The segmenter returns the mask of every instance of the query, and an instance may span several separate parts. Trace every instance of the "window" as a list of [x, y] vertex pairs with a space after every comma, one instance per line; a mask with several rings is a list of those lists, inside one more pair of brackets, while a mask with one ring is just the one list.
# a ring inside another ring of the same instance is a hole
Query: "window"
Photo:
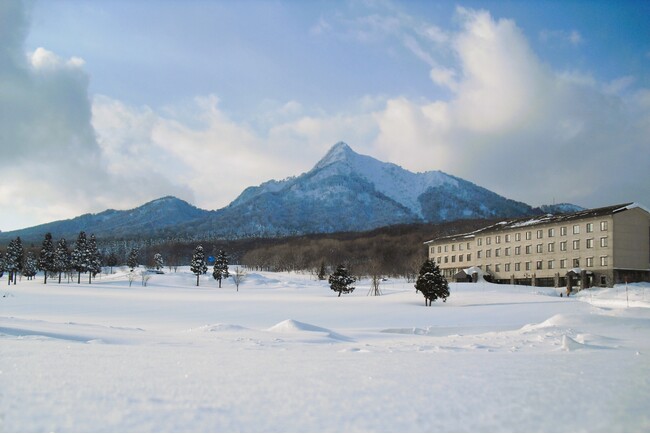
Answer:
[[536, 253], [543, 253], [543, 243], [542, 245], [541, 243], [536, 245]]
[[471, 247], [469, 241], [466, 245], [467, 250], [470, 250]]
[[580, 240], [573, 240], [572, 244], [573, 248], [573, 250], [579, 250], [580, 246]]
[[506, 247], [504, 252], [505, 256], [510, 256], [511, 252], [511, 248], [510, 247]]
[[608, 245], [608, 237], [601, 237], [600, 240], [600, 247], [607, 247]]
[[441, 253], [442, 251], [442, 246], [438, 246], [437, 251], [437, 253]]
[[529, 261], [527, 262], [525, 262], [525, 269], [526, 271], [530, 271], [531, 269], [531, 262]]
[[451, 262], [454, 263], [456, 262], [456, 255], [452, 255], [451, 258]]
[[437, 261], [436, 261], [439, 265], [442, 261], [441, 260], [442, 258], [441, 257], [437, 257]]
[[472, 254], [468, 253], [466, 259], [467, 261], [471, 261], [471, 255]]
[[477, 257], [478, 259], [482, 258], [482, 252], [483, 251], [479, 250], [477, 252]]
[[594, 263], [594, 258], [592, 257], [587, 257], [586, 260], [586, 267], [593, 267]]
[[486, 265], [485, 268], [486, 268], [486, 272], [489, 272], [491, 268], [491, 265]]
[[452, 244], [451, 246], [451, 250], [453, 253], [456, 249], [454, 248], [456, 247], [455, 244]]
[[608, 222], [606, 221], [601, 221], [600, 224], [600, 230], [603, 231], [607, 231], [608, 229]]
[[575, 268], [580, 267], [580, 262], [579, 258], [574, 258], [573, 261], [573, 267]]
[[580, 226], [578, 225], [573, 225], [573, 234], [579, 234], [580, 232]]
[[521, 241], [521, 233], [516, 233], [515, 236], [515, 241]]
[[603, 266], [607, 266], [608, 264], [608, 257], [606, 256], [601, 256], [600, 259], [600, 265]]
[[501, 242], [501, 236], [497, 236], [499, 235], [495, 236], [495, 243], [498, 244]]
[[430, 247], [430, 254], [434, 254], [435, 253], [435, 249], [434, 247]]
[[555, 235], [555, 228], [549, 228], [548, 231], [548, 237], [554, 237]]
[[525, 253], [527, 254], [531, 254], [532, 250], [532, 245], [528, 245], [526, 246], [525, 247]]
[[490, 245], [491, 243], [491, 237], [486, 237], [486, 245]]
[[521, 253], [521, 246], [516, 246], [515, 249], [515, 255], [520, 255]]
[[531, 240], [532, 236], [532, 233], [529, 231], [528, 230], [525, 234], [525, 239], [527, 240]]
[[462, 254], [460, 255], [459, 256], [459, 262], [463, 262], [464, 260], [464, 255]]
[[446, 244], [444, 247], [444, 251], [445, 253], [448, 252], [448, 247]]
[[549, 253], [555, 252], [554, 251], [554, 247], [555, 243], [553, 242], [549, 243], [548, 242], [547, 249]]
[[495, 272], [500, 272], [500, 264], [496, 264], [495, 267]]
[[481, 246], [482, 244], [482, 238], [477, 238], [477, 246]]
[[541, 239], [543, 236], [543, 230], [537, 230], [537, 239]]
[[594, 244], [594, 239], [592, 238], [590, 238], [586, 240], [586, 248], [593, 248]]
[[461, 251], [463, 250], [463, 245], [461, 242], [458, 246], [458, 250]]
[[542, 260], [538, 260], [537, 262], [536, 260], [536, 270], [542, 270], [543, 268], [543, 262]]
[[554, 269], [554, 260], [549, 260], [547, 265], [548, 265], [547, 269]]
[[560, 268], [564, 269], [567, 268], [567, 260], [565, 259], [561, 259], [560, 262]]
[[562, 236], [566, 236], [567, 234], [567, 227], [561, 227], [560, 230], [560, 235]]
[[486, 258], [490, 258], [491, 256], [491, 249], [487, 249], [486, 252]]
[[566, 251], [567, 249], [567, 241], [561, 241], [560, 244], [560, 251]]
[[589, 233], [593, 232], [593, 223], [587, 223], [586, 226], [586, 232]]
[[518, 263], [513, 264], [515, 265], [515, 271], [520, 271], [521, 267], [519, 266], [522, 264]]
[[449, 262], [449, 258], [450, 257], [446, 256], [444, 258], [444, 263], [448, 263]]
[[504, 271], [506, 272], [510, 272], [511, 266], [510, 268], [510, 263], [506, 263], [505, 265], [504, 263]]
[[506, 235], [505, 236], [505, 242], [507, 243], [511, 242], [511, 236], [512, 235], [508, 234]]
[[499, 248], [495, 249], [495, 257], [499, 257], [500, 256], [500, 252], [501, 250], [502, 249]]

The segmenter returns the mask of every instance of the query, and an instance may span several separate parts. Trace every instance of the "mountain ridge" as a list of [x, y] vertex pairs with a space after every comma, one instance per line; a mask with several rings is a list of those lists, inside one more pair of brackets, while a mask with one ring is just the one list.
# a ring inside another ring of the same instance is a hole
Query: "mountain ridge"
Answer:
[[320, 233], [365, 231], [385, 226], [425, 222], [432, 223], [463, 219], [515, 217], [561, 211], [565, 212], [581, 208], [570, 204], [561, 204], [536, 208], [521, 202], [513, 201], [468, 181], [440, 171], [411, 172], [395, 164], [380, 161], [370, 156], [358, 154], [345, 142], [337, 142], [308, 172], [280, 180], [269, 180], [257, 186], [248, 187], [226, 207], [213, 211], [203, 210], [170, 195], [153, 200], [133, 209], [121, 211], [111, 209], [95, 214], [85, 214], [76, 218], [49, 223], [15, 231], [0, 233], [0, 239], [18, 236], [25, 238], [41, 238], [46, 231], [58, 236], [70, 237], [81, 230], [105, 237], [165, 237], [191, 235], [220, 238], [271, 237]]

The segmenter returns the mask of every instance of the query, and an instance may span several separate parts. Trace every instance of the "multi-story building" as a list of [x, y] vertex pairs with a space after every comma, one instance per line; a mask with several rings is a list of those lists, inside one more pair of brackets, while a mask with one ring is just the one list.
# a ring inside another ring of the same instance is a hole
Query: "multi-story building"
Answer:
[[650, 280], [650, 211], [634, 202], [572, 213], [509, 220], [469, 233], [438, 238], [427, 242], [429, 258], [437, 263], [447, 278], [462, 281], [476, 280], [476, 270], [494, 282], [542, 286], [578, 286], [582, 288], [594, 286], [610, 286], [615, 283]]

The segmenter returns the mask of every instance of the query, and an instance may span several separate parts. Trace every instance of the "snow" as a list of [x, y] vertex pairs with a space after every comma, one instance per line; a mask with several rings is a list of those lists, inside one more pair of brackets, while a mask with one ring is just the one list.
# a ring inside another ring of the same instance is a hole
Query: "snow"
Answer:
[[115, 431], [122, 432], [347, 431], [414, 432], [453, 431], [649, 431], [650, 420], [650, 283], [581, 291], [574, 297], [559, 297], [554, 289], [491, 284], [486, 282], [451, 284], [449, 300], [425, 308], [423, 296], [414, 292], [413, 284], [394, 278], [382, 283], [382, 296], [368, 297], [369, 280], [357, 281], [355, 293], [340, 296], [309, 274], [250, 272], [237, 293], [231, 280], [224, 281], [220, 290], [210, 275], [202, 276], [200, 285], [186, 267], [178, 272], [152, 276], [144, 288], [137, 279], [130, 288], [126, 271], [102, 276], [89, 285], [42, 283], [42, 278], [0, 288], [0, 431]]

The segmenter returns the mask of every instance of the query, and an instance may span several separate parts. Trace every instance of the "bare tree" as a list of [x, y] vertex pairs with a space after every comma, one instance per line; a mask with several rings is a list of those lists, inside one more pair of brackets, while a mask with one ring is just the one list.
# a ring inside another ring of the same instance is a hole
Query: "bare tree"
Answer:
[[245, 280], [246, 276], [246, 272], [241, 268], [237, 266], [235, 269], [235, 273], [230, 276], [233, 278], [233, 282], [235, 283], [237, 292], [238, 292], [239, 285]]

